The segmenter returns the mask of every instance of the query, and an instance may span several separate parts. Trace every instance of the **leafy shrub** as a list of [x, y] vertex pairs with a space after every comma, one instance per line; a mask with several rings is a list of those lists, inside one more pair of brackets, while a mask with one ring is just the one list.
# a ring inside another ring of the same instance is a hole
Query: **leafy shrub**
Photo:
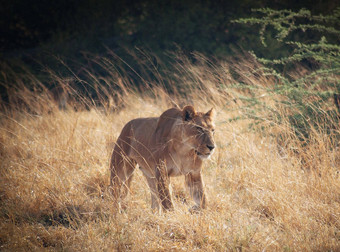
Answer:
[[[276, 99], [276, 106], [289, 111], [289, 122], [296, 135], [302, 140], [308, 139], [311, 128], [318, 130], [325, 129], [328, 135], [339, 123], [339, 115], [340, 109], [336, 108], [340, 89], [340, 48], [339, 44], [340, 32], [339, 28], [340, 8], [338, 8], [330, 15], [313, 15], [309, 10], [303, 9], [297, 12], [286, 10], [258, 9], [252, 10], [255, 14], [254, 17], [239, 19], [233, 22], [260, 26], [259, 34], [262, 44], [266, 47], [266, 37], [270, 34], [274, 34], [275, 39], [279, 42], [290, 48], [290, 56], [275, 59], [259, 58], [253, 53], [253, 55], [264, 67], [254, 71], [263, 71], [265, 75], [273, 77], [275, 82], [270, 92], [280, 97]], [[277, 110], [274, 109], [275, 118], [281, 123], [280, 113], [275, 113]], [[261, 108], [266, 107], [258, 101]]]

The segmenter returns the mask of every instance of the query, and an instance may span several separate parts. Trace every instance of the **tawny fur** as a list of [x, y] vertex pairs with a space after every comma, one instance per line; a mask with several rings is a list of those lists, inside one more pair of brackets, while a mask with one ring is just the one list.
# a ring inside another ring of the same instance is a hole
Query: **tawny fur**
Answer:
[[128, 192], [134, 170], [137, 164], [145, 176], [151, 191], [152, 205], [152, 209], [158, 209], [160, 204], [164, 210], [173, 209], [169, 188], [169, 177], [174, 176], [184, 175], [186, 184], [195, 202], [194, 210], [198, 210], [206, 207], [206, 199], [203, 187], [202, 177], [201, 173], [203, 160], [209, 157], [215, 146], [213, 138], [213, 134], [214, 128], [212, 110], [206, 113], [198, 112], [191, 106], [187, 106], [182, 109], [176, 108], [171, 108], [162, 113], [160, 117], [144, 118], [138, 118], [131, 121], [126, 124], [117, 140], [112, 156], [110, 164], [111, 178], [111, 186], [114, 198], [117, 202], [125, 197]]

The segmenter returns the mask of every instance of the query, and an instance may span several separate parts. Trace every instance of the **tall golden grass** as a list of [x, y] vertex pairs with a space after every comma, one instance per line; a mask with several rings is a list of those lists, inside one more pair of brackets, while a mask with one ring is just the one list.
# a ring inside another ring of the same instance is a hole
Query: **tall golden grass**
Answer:
[[[178, 66], [182, 74], [177, 76], [176, 85], [170, 94], [161, 86], [146, 80], [143, 92], [139, 92], [132, 88], [132, 80], [128, 77], [112, 73], [103, 78], [91, 73], [92, 85], [105, 82], [108, 86], [118, 86], [121, 90], [114, 95], [112, 89], [105, 89], [102, 106], [93, 106], [86, 98], [73, 100], [69, 103], [89, 102], [88, 109], [75, 109], [60, 110], [47, 89], [33, 76], [18, 77], [15, 88], [11, 89], [12, 103], [2, 108], [0, 123], [0, 181], [0, 251], [33, 251], [37, 250], [96, 251], [128, 250], [137, 251], [179, 251], [336, 251], [340, 250], [340, 153], [339, 144], [331, 140], [322, 128], [312, 131], [308, 144], [302, 144], [293, 131], [288, 121], [289, 112], [274, 102], [283, 98], [265, 91], [273, 85], [271, 78], [252, 71], [259, 66], [252, 60], [245, 60], [239, 63], [221, 62], [213, 64], [201, 56], [202, 63], [194, 65], [182, 58]], [[158, 214], [152, 213], [148, 186], [140, 171], [136, 170], [130, 194], [126, 200], [128, 206], [125, 212], [117, 212], [108, 191], [109, 179], [109, 160], [115, 142], [124, 124], [135, 117], [158, 116], [174, 103], [181, 104], [192, 103], [199, 111], [214, 107], [216, 111], [216, 143], [218, 148], [211, 159], [206, 161], [203, 173], [208, 199], [208, 208], [199, 214], [190, 214], [188, 210], [192, 202], [183, 186], [183, 178], [172, 178], [172, 189], [175, 211]], [[257, 116], [262, 117], [261, 130], [248, 127], [254, 119], [231, 120], [240, 117], [245, 117], [247, 110], [242, 109], [244, 101], [239, 97], [247, 97], [247, 90], [230, 87], [236, 82], [230, 68], [251, 87], [258, 86], [258, 97], [281, 114], [281, 124], [269, 120], [271, 116], [260, 110]], [[99, 62], [110, 70], [115, 63], [106, 59]], [[59, 85], [67, 85], [65, 79], [55, 76]], [[27, 88], [25, 80], [35, 84], [35, 88]], [[111, 96], [115, 109], [111, 109], [112, 102], [107, 102]], [[334, 131], [339, 135], [339, 127]]]

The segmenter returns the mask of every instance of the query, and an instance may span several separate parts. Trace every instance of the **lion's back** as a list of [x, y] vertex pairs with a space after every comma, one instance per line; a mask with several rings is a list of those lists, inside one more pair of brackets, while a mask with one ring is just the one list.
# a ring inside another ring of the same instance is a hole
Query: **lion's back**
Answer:
[[147, 118], [137, 118], [132, 120], [127, 124], [131, 124], [130, 135], [139, 141], [146, 143], [145, 139], [150, 139], [153, 137], [153, 133], [154, 133], [157, 126], [158, 117], [151, 117]]
[[130, 121], [124, 126], [116, 144], [117, 153], [123, 153], [118, 149], [124, 151], [122, 152], [142, 165], [146, 165], [145, 162], [154, 162], [154, 160], [163, 157], [167, 150], [167, 146], [172, 138], [172, 129], [175, 123], [178, 119], [180, 115], [179, 110], [174, 108], [164, 111], [160, 117], [137, 118]]
[[130, 121], [124, 126], [120, 135], [117, 141], [117, 147], [123, 150], [126, 155], [131, 156], [136, 156], [136, 153], [141, 153], [145, 152], [145, 149], [149, 149], [151, 146], [154, 133], [157, 123], [158, 118], [154, 117], [153, 118], [137, 118]]

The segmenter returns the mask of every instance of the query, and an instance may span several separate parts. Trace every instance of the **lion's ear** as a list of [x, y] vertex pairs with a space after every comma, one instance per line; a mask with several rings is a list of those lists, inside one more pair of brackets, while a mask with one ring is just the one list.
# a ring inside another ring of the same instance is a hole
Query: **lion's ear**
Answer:
[[183, 121], [189, 121], [193, 119], [196, 113], [194, 108], [193, 107], [189, 105], [190, 106], [185, 106], [182, 111], [182, 115]]
[[204, 115], [211, 118], [214, 117], [215, 113], [214, 109], [212, 108]]

